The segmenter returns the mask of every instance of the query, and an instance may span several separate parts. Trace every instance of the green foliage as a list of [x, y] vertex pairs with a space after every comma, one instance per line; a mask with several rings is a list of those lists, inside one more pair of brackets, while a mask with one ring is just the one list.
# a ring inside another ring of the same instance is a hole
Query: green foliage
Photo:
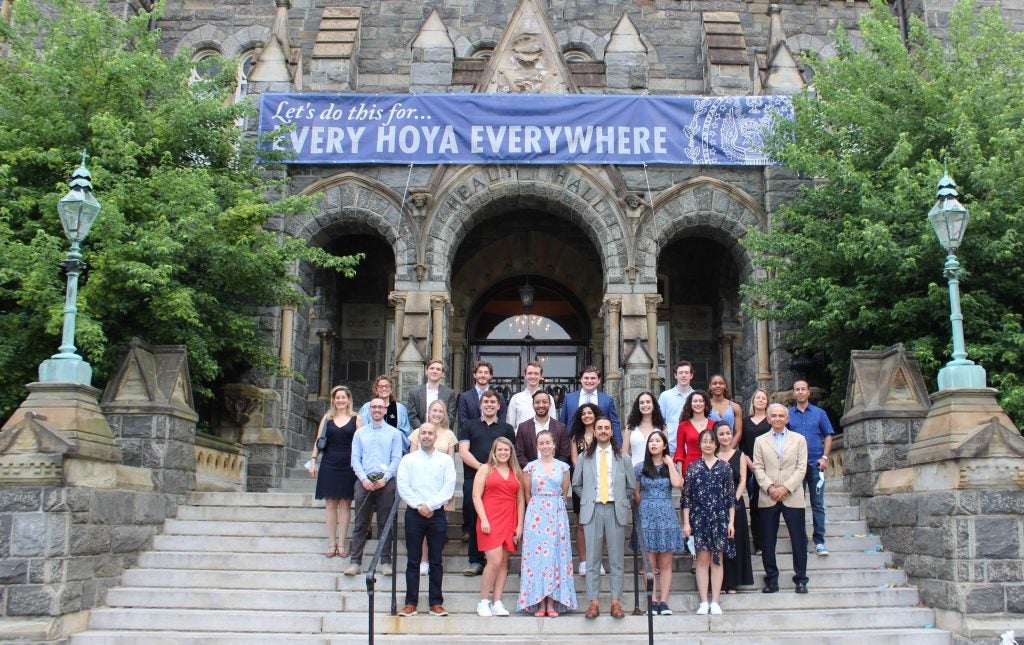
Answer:
[[81, 286], [76, 340], [80, 352], [94, 365], [94, 384], [101, 384], [115, 366], [116, 356], [133, 335], [158, 344], [187, 344], [194, 390], [201, 399], [224, 370], [241, 363], [267, 369], [277, 366], [256, 324], [259, 308], [300, 301], [291, 270], [302, 260], [352, 276], [360, 256], [336, 257], [264, 227], [271, 220], [310, 209], [310, 198], [295, 197], [269, 203], [263, 197], [279, 190], [256, 160], [254, 143], [242, 138], [235, 121], [252, 107], [230, 104], [234, 62], [221, 60], [222, 75], [190, 86], [191, 64], [186, 56], [169, 59], [158, 48], [159, 34], [147, 27], [159, 10], [120, 21], [102, 5], [92, 9], [76, 0], [57, 0], [52, 18], [31, 0], [21, 0], [13, 6], [13, 26], [0, 25], [0, 43], [9, 45], [9, 56], [0, 58], [0, 254], [0, 418], [5, 418], [25, 396], [24, 384], [35, 380], [36, 366], [59, 346], [65, 283], [59, 264], [68, 250], [55, 209], [83, 148], [90, 152], [89, 166], [103, 210], [82, 248], [88, 267]]
[[990, 383], [1002, 390], [1002, 403], [1013, 419], [1024, 420], [1024, 336], [1021, 325], [1024, 312], [1024, 252], [1024, 34], [1010, 31], [995, 8], [980, 10], [971, 2], [963, 2], [952, 13], [948, 38], [941, 42], [919, 21], [911, 20], [909, 46], [904, 45], [896, 22], [884, 2], [875, 1], [860, 23], [863, 46], [857, 50], [840, 30], [837, 57], [813, 63], [815, 94], [796, 98], [796, 120], [776, 134], [776, 153], [791, 169], [815, 181], [778, 212], [772, 232], [752, 232], [744, 242], [765, 268], [765, 276], [745, 286], [747, 295], [770, 306], [750, 311], [760, 317], [798, 323], [788, 339], [800, 351], [822, 352], [829, 358], [832, 396], [826, 403], [834, 411], [841, 411], [851, 351], [904, 343], [919, 360], [926, 377], [932, 379], [951, 354], [948, 291], [942, 272], [944, 254], [925, 216], [936, 200], [936, 186], [946, 162], [972, 218], [959, 256], [966, 271], [960, 280], [968, 355], [988, 369]]

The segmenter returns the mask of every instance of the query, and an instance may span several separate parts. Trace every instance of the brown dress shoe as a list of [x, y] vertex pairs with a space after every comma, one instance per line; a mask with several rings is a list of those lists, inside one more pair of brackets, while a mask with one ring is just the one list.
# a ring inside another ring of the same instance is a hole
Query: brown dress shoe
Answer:
[[406, 604], [397, 614], [402, 617], [406, 617], [413, 616], [417, 614], [417, 610], [415, 606], [411, 604]]
[[585, 618], [589, 619], [593, 619], [597, 618], [600, 614], [599, 606], [599, 602], [595, 600], [590, 603], [590, 605], [585, 614]]
[[441, 605], [432, 605], [430, 608], [430, 614], [434, 616], [438, 616], [443, 617], [449, 615], [448, 611]]
[[616, 619], [624, 618], [625, 614], [621, 606], [620, 601], [614, 600], [611, 604], [610, 612], [612, 617]]

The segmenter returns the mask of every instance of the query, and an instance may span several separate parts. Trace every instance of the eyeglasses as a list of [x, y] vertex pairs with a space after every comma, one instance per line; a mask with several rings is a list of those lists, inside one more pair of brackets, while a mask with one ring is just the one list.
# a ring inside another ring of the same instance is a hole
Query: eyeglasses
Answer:
[[388, 407], [384, 405], [371, 405], [370, 408], [373, 409], [385, 409]]

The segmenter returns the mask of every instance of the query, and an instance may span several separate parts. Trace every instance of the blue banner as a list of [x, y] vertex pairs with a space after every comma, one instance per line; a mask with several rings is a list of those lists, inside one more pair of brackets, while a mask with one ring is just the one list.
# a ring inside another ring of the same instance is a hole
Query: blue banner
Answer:
[[789, 96], [716, 97], [486, 94], [415, 95], [393, 94], [262, 94], [259, 129], [261, 135], [283, 129], [271, 146], [291, 153], [287, 164], [598, 164], [769, 165], [774, 163], [763, 151], [764, 140], [776, 119], [792, 119], [793, 107]]

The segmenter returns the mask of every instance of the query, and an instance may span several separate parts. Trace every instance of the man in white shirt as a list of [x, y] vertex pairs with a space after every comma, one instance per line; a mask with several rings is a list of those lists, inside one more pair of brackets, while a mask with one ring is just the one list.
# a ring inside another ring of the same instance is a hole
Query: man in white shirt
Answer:
[[419, 429], [419, 449], [404, 456], [398, 466], [397, 479], [398, 493], [407, 505], [405, 513], [405, 535], [408, 558], [406, 573], [406, 606], [399, 612], [399, 616], [411, 616], [417, 613], [420, 573], [419, 569], [423, 553], [423, 543], [426, 538], [429, 567], [428, 601], [431, 615], [440, 616], [449, 615], [443, 606], [442, 584], [443, 576], [443, 550], [448, 526], [444, 505], [453, 497], [456, 478], [454, 463], [450, 456], [434, 449], [437, 431], [432, 423], [423, 423]]
[[693, 370], [691, 363], [687, 361], [678, 361], [673, 369], [677, 383], [675, 387], [662, 392], [658, 399], [658, 403], [665, 421], [669, 443], [668, 454], [674, 455], [676, 450], [678, 426], [683, 408], [688, 397], [694, 391], [691, 385]]
[[[535, 392], [539, 390], [543, 374], [543, 369], [540, 361], [531, 361], [526, 364], [524, 372], [524, 378], [526, 386], [524, 390], [512, 396], [508, 405], [506, 421], [516, 430], [524, 422], [534, 417], [534, 408], [532, 398]], [[550, 402], [550, 408], [555, 408], [553, 399], [548, 395]]]

